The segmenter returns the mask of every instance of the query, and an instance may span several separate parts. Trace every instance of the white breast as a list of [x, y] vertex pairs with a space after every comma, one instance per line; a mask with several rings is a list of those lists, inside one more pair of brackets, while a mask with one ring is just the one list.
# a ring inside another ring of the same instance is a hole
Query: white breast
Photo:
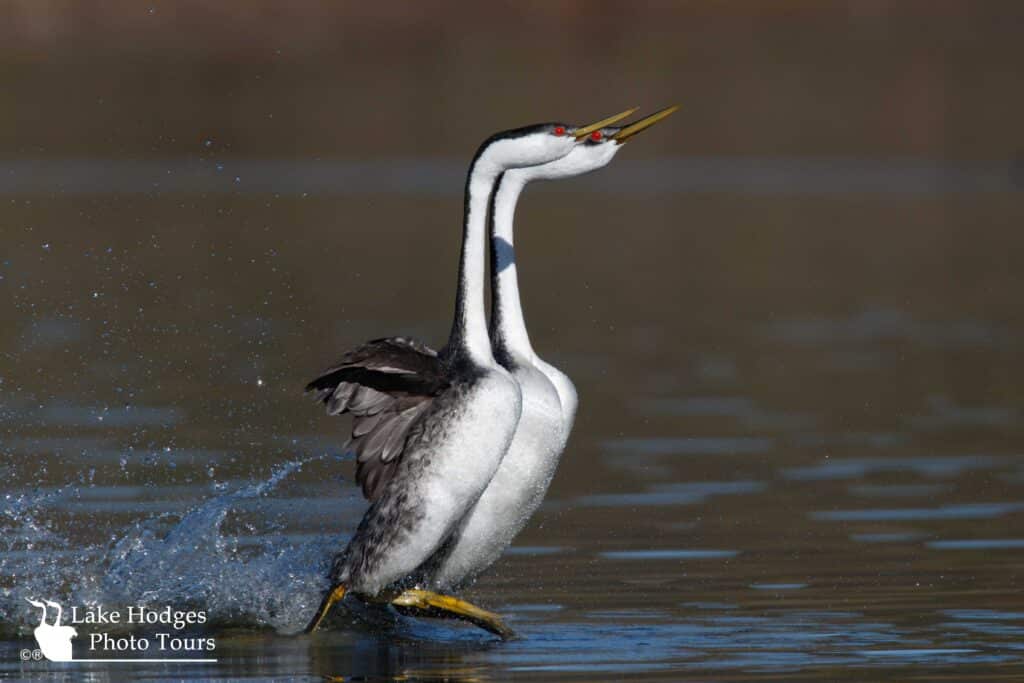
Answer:
[[545, 373], [529, 364], [524, 364], [513, 373], [522, 391], [523, 410], [511, 444], [491, 482], [456, 532], [457, 541], [431, 578], [434, 588], [449, 588], [477, 575], [496, 560], [528, 521], [543, 499], [567, 440], [571, 419], [566, 422], [558, 390]]
[[534, 357], [534, 366], [543, 373], [554, 386], [558, 394], [561, 405], [562, 419], [562, 430], [566, 441], [571, 433], [578, 406], [578, 396], [575, 386], [569, 377], [558, 369], [538, 357]]
[[409, 574], [437, 549], [472, 507], [494, 476], [511, 441], [521, 410], [521, 394], [518, 386], [503, 369], [487, 374], [475, 383], [471, 391], [463, 397], [462, 410], [445, 425], [443, 438], [430, 445], [430, 452], [423, 455], [429, 460], [409, 494], [421, 500], [420, 518], [411, 523], [404, 542], [384, 559], [374, 578], [378, 589]]

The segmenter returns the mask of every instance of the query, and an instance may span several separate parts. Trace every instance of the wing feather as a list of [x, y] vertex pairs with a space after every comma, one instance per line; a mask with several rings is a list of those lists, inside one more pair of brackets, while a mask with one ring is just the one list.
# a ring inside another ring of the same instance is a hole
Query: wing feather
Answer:
[[343, 382], [337, 385], [333, 392], [329, 389], [320, 389], [318, 398], [322, 400], [326, 397], [327, 412], [332, 415], [336, 415], [345, 411], [352, 396], [358, 387], [356, 384]]
[[388, 438], [381, 447], [380, 458], [382, 462], [391, 462], [398, 456], [401, 451], [404, 444], [405, 436], [412, 423], [426, 408], [428, 404], [424, 403], [402, 411], [394, 420], [396, 424]]
[[353, 423], [352, 436], [355, 438], [360, 437], [372, 431], [381, 421], [384, 416], [383, 412], [360, 418], [356, 418]]
[[356, 479], [366, 497], [372, 501], [377, 498], [394, 475], [405, 447], [410, 428], [429, 409], [435, 397], [448, 387], [448, 380], [437, 354], [433, 349], [414, 339], [396, 337], [373, 340], [345, 354], [340, 362], [307, 385], [306, 389], [325, 405], [329, 415], [348, 413], [354, 416], [349, 446], [357, 455]]

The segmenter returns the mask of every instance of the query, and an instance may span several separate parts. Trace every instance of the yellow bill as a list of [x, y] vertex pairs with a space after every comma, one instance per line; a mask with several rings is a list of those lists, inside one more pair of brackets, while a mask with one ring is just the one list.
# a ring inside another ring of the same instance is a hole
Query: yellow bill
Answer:
[[615, 123], [632, 115], [639, 108], [635, 107], [618, 114], [580, 128], [576, 130], [574, 134], [578, 141], [591, 133], [604, 127]]
[[622, 144], [631, 137], [639, 133], [672, 114], [680, 108], [679, 105], [672, 105], [625, 127], [611, 138]]

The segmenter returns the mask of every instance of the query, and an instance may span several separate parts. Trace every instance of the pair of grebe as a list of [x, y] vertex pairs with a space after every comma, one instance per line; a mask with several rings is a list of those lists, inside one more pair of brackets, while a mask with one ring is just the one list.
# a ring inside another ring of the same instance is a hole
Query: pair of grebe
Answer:
[[[573, 177], [605, 166], [629, 138], [676, 111], [672, 106], [624, 127], [612, 126], [633, 114], [635, 108], [581, 128], [550, 122], [494, 134], [481, 145], [470, 166], [465, 191], [464, 228], [454, 320], [447, 344], [439, 352], [414, 339], [398, 337], [373, 340], [345, 354], [338, 364], [307, 385], [332, 415], [349, 412], [353, 417], [351, 448], [357, 456], [356, 479], [371, 504], [346, 548], [335, 557], [330, 573], [331, 587], [306, 630], [315, 631], [334, 604], [350, 593], [366, 601], [389, 603], [406, 613], [464, 619], [503, 637], [514, 635], [497, 615], [446, 594], [473, 579], [497, 559], [541, 503], [571, 431], [578, 399], [570, 378], [536, 356], [529, 339], [520, 303], [513, 245], [513, 213], [522, 190], [531, 180]], [[490, 235], [492, 314], [489, 327], [484, 303], [488, 231]]]

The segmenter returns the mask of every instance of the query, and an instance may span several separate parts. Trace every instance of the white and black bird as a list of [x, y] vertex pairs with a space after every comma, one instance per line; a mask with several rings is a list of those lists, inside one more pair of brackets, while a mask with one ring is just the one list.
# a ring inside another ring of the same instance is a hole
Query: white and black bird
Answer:
[[[510, 446], [485, 491], [447, 541], [418, 572], [418, 580], [429, 590], [448, 590], [462, 586], [493, 564], [526, 524], [544, 498], [570, 434], [577, 409], [577, 393], [570, 377], [539, 357], [531, 344], [520, 300], [513, 234], [514, 212], [522, 191], [529, 182], [574, 177], [605, 167], [628, 139], [678, 110], [674, 105], [625, 127], [607, 127], [593, 131], [567, 155], [544, 164], [508, 170], [499, 178], [491, 201], [491, 308], [490, 337], [494, 356], [511, 374], [521, 389], [522, 412]], [[624, 118], [636, 110], [630, 110], [619, 116]]]
[[495, 134], [482, 144], [471, 163], [466, 182], [463, 237], [453, 324], [447, 344], [439, 352], [413, 339], [398, 337], [374, 340], [344, 355], [341, 361], [307, 386], [327, 406], [328, 414], [350, 413], [354, 416], [351, 445], [357, 456], [356, 479], [371, 504], [345, 549], [335, 557], [330, 574], [331, 586], [306, 631], [315, 630], [334, 604], [349, 592], [370, 601], [395, 601], [398, 606], [467, 619], [503, 636], [511, 634], [497, 616], [455, 598], [418, 590], [402, 592], [403, 582], [441, 547], [490, 482], [509, 446], [521, 413], [521, 393], [518, 383], [494, 358], [488, 332], [485, 302], [488, 203], [497, 179], [507, 170], [546, 163], [567, 155], [587, 134], [608, 124], [604, 121], [579, 129], [561, 123], [541, 124]]

